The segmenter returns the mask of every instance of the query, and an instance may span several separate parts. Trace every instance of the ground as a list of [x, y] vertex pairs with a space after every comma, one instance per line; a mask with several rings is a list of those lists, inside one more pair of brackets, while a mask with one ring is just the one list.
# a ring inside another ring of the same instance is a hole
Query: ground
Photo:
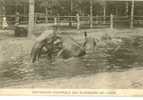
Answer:
[[[120, 89], [125, 88], [123, 89], [134, 88], [142, 88], [143, 86], [143, 81], [141, 76], [143, 75], [143, 67], [141, 66], [124, 69], [108, 70], [108, 66], [104, 67], [100, 60], [103, 60], [101, 59], [94, 59], [94, 69], [93, 66], [85, 66], [83, 62], [78, 58], [73, 58], [66, 60], [58, 59], [54, 65], [49, 63], [46, 59], [35, 63], [35, 64], [31, 63], [30, 53], [34, 40], [29, 38], [17, 38], [13, 36], [13, 32], [10, 30], [5, 30], [0, 32], [0, 81], [0, 87], [3, 88], [24, 88], [22, 87], [29, 88], [88, 88], [101, 89], [109, 88], [109, 89], [113, 88]], [[115, 36], [126, 37], [136, 35], [142, 35], [142, 29], [132, 29], [134, 30], [126, 29], [122, 30], [98, 29], [95, 29], [91, 30], [86, 30], [91, 36], [93, 36], [96, 38], [100, 38], [103, 34], [107, 33], [111, 35], [111, 36]], [[78, 30], [72, 30], [73, 34], [72, 35], [67, 33], [67, 34], [72, 36], [76, 39], [82, 39], [82, 34], [81, 34], [84, 30], [76, 31]]]

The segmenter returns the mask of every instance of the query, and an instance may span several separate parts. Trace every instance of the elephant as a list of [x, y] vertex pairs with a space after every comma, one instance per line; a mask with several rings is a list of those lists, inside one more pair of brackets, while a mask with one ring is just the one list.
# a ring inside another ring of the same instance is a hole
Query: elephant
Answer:
[[93, 49], [96, 45], [96, 43], [94, 39], [91, 40], [90, 39], [92, 38], [88, 38], [87, 34], [88, 33], [84, 32], [84, 38], [82, 42], [83, 43], [80, 43], [76, 40], [69, 36], [60, 36], [54, 33], [54, 35], [53, 33], [52, 35], [53, 31], [49, 32], [48, 30], [47, 33], [51, 34], [51, 35], [52, 36], [45, 34], [47, 35], [44, 35], [46, 32], [38, 37], [37, 40], [33, 46], [31, 52], [32, 61], [33, 63], [41, 57], [41, 55], [47, 55], [48, 58], [51, 59], [54, 57], [60, 57], [64, 59], [67, 59], [71, 57], [81, 57], [85, 55], [86, 55], [86, 47], [89, 41], [90, 40], [94, 46], [93, 45]]

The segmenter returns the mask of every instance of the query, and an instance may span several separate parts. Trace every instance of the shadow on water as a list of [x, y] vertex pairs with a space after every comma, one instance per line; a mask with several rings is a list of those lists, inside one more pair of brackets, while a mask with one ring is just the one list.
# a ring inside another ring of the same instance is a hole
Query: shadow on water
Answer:
[[83, 57], [79, 58], [72, 58], [65, 60], [61, 59], [57, 59], [54, 64], [52, 64], [46, 59], [42, 59], [34, 64], [30, 63], [30, 57], [24, 56], [18, 57], [9, 61], [7, 61], [3, 62], [2, 66], [5, 66], [0, 69], [0, 77], [2, 81], [0, 83], [2, 88], [3, 87], [9, 86], [9, 83], [13, 83], [10, 81], [33, 80], [42, 80], [54, 78], [63, 77], [71, 77], [79, 75], [86, 75], [98, 73], [102, 72], [119, 71], [124, 71], [130, 68], [135, 67], [141, 67], [143, 64], [143, 37], [139, 36], [127, 38], [119, 38], [123, 41], [120, 44], [116, 44], [111, 42], [106, 44], [106, 46], [98, 46], [95, 53], [89, 53]]

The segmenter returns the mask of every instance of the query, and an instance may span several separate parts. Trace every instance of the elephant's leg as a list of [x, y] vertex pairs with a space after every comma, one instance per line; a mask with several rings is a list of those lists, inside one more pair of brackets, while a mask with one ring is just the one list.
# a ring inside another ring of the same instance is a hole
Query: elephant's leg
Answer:
[[60, 57], [62, 54], [64, 50], [65, 49], [61, 49], [57, 54], [57, 57]]
[[42, 47], [39, 49], [38, 48], [37, 55], [37, 59], [39, 62], [39, 59], [41, 55]]
[[96, 47], [97, 43], [94, 38], [93, 43], [93, 52], [97, 51], [96, 50]]
[[32, 62], [33, 63], [36, 61], [37, 57], [37, 50], [35, 46], [35, 44], [32, 48], [31, 52]]
[[32, 60], [33, 64], [37, 59], [38, 61], [41, 54], [41, 48], [43, 44], [39, 43], [35, 43], [32, 48], [31, 53]]

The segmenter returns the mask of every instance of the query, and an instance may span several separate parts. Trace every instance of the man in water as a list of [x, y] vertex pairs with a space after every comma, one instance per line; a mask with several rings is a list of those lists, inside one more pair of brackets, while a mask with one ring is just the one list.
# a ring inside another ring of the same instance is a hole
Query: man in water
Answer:
[[9, 26], [8, 25], [6, 17], [3, 17], [2, 26], [3, 29], [5, 29]]
[[88, 52], [92, 52], [90, 51], [95, 52], [95, 46], [97, 45], [96, 40], [94, 37], [88, 36], [87, 32], [85, 30], [84, 35], [84, 42], [83, 46], [86, 50]]

